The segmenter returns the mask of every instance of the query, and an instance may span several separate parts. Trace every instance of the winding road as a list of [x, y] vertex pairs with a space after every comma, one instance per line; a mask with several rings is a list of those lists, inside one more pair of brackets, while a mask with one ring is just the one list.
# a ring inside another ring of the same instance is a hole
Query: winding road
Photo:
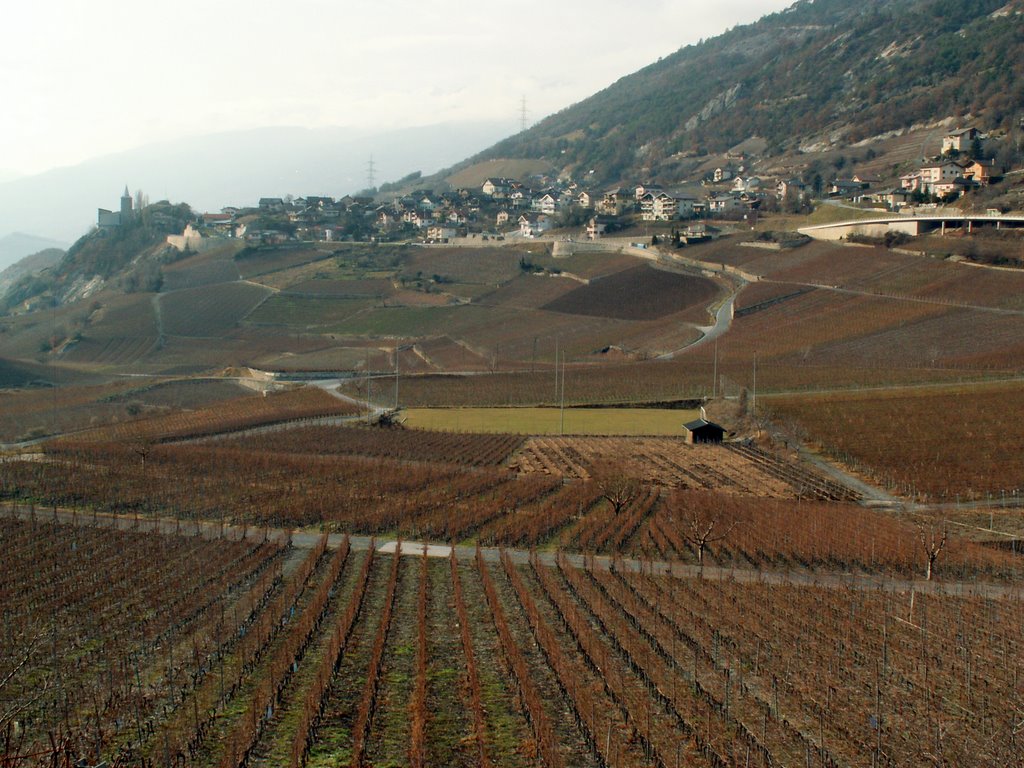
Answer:
[[674, 358], [677, 354], [694, 349], [725, 334], [730, 329], [733, 319], [735, 302], [740, 293], [747, 284], [741, 282], [722, 304], [716, 312], [714, 325], [708, 326], [700, 326], [696, 327], [703, 333], [700, 338], [676, 350], [659, 355], [656, 359], [661, 360], [669, 360]]

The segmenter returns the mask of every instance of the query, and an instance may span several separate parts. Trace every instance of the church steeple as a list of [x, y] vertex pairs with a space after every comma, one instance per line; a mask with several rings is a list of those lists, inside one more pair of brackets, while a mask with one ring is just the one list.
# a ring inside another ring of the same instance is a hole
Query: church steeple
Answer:
[[133, 200], [126, 184], [121, 200], [120, 210], [121, 216], [121, 223], [126, 224], [133, 214]]

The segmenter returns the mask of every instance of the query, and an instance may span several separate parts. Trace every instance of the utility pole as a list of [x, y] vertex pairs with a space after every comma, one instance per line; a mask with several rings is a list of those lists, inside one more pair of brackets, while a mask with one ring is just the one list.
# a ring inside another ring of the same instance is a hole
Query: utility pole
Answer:
[[[561, 389], [560, 412], [560, 435], [564, 434], [564, 417], [565, 395], [565, 353], [563, 350], [562, 355], [562, 366]], [[557, 359], [556, 361], [556, 369], [557, 367]]]
[[376, 166], [374, 160], [372, 153], [367, 164], [367, 189], [374, 189], [375, 185], [375, 170]]
[[559, 339], [556, 334], [555, 353], [555, 363], [554, 367], [555, 377], [555, 400], [557, 401], [559, 394]]
[[373, 408], [371, 399], [372, 397], [372, 376], [369, 370], [367, 370], [367, 424], [371, 424]]
[[717, 390], [717, 380], [718, 358], [718, 339], [716, 336], [714, 344], [713, 378], [711, 394], [712, 399], [716, 398]]
[[752, 384], [751, 411], [751, 416], [754, 417], [756, 410], [756, 385], [757, 363], [757, 354], [755, 350], [753, 360], [753, 379]]
[[395, 353], [395, 381], [394, 404], [394, 409], [397, 413], [399, 405], [399, 354], [401, 347], [396, 344]]

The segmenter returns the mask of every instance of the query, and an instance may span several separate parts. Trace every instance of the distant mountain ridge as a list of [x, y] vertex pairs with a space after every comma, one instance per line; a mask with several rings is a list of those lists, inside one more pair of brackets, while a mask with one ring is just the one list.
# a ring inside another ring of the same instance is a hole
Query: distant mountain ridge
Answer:
[[547, 160], [577, 179], [590, 178], [599, 183], [667, 175], [686, 157], [719, 153], [752, 137], [762, 137], [767, 155], [850, 145], [873, 136], [948, 117], [974, 118], [991, 131], [1015, 126], [1024, 107], [1024, 3], [1017, 0], [883, 0], [801, 0], [788, 9], [699, 44], [686, 47], [475, 156], [454, 169], [500, 158]]
[[10, 265], [0, 271], [0, 295], [6, 292], [8, 288], [26, 274], [34, 273], [56, 265], [68, 247], [67, 243], [17, 232], [0, 238], [0, 265]]

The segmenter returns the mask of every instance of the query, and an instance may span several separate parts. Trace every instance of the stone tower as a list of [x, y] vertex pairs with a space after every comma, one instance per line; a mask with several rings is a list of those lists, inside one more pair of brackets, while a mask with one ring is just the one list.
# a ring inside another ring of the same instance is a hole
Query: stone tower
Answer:
[[120, 201], [120, 223], [125, 224], [131, 220], [133, 212], [133, 200], [126, 184], [126, 186]]

